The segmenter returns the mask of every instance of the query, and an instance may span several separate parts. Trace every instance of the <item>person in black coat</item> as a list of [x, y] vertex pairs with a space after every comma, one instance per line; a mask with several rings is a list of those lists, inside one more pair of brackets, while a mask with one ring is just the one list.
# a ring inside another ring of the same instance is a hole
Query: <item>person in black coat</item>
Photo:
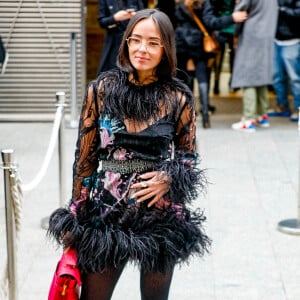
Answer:
[[[232, 24], [227, 27], [223, 28], [220, 30], [216, 31], [216, 36], [219, 42], [220, 46], [220, 50], [215, 60], [214, 65], [214, 84], [213, 91], [216, 95], [220, 93], [220, 78], [225, 51], [227, 43], [229, 50], [229, 59], [230, 73], [232, 73], [235, 50], [234, 47], [234, 25]], [[236, 0], [210, 0], [215, 14], [217, 16], [231, 15], [234, 10]], [[230, 87], [230, 81], [229, 84]]]
[[[204, 52], [203, 45], [203, 35], [193, 18], [188, 9], [190, 6], [209, 32], [221, 29], [230, 25], [236, 22], [244, 22], [247, 17], [247, 12], [243, 11], [233, 12], [231, 15], [218, 17], [215, 16], [210, 2], [209, 0], [184, 0], [184, 2], [178, 5], [175, 16], [177, 21], [177, 25], [175, 33], [178, 64], [178, 69], [185, 71], [187, 71], [186, 67], [189, 60], [193, 61], [195, 68], [195, 77], [197, 78], [201, 105], [203, 128], [209, 128], [210, 124], [208, 111], [209, 105], [209, 87], [210, 69], [208, 66], [208, 61], [211, 55]], [[187, 81], [189, 84], [191, 81]], [[181, 75], [178, 76], [182, 78]]]
[[4, 75], [3, 74], [5, 73], [6, 67], [8, 60], [8, 54], [4, 46], [4, 44], [0, 35], [0, 58], [1, 72], [0, 74]]
[[101, 72], [109, 70], [115, 68], [116, 64], [119, 47], [122, 39], [123, 34], [129, 21], [133, 15], [135, 15], [136, 11], [144, 8], [142, 0], [98, 0], [98, 20], [99, 24], [102, 28], [106, 29], [106, 34], [103, 48], [98, 69], [97, 76]]
[[167, 14], [174, 28], [176, 27], [176, 20], [175, 16], [176, 4], [175, 0], [157, 0], [157, 3], [156, 8]]

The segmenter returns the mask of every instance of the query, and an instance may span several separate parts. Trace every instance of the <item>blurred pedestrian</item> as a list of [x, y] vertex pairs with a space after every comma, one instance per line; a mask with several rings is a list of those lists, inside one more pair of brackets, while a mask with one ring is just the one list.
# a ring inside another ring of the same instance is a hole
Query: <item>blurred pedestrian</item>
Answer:
[[[220, 48], [217, 54], [213, 65], [214, 75], [213, 93], [217, 96], [220, 92], [220, 79], [222, 70], [223, 62], [225, 54], [226, 46], [228, 46], [229, 54], [229, 67], [230, 75], [232, 74], [234, 57], [235, 50], [234, 47], [234, 23], [228, 26], [219, 30], [215, 31], [216, 37], [219, 42]], [[210, 0], [213, 8], [214, 14], [219, 17], [220, 16], [224, 16], [233, 14], [234, 9], [236, 0]], [[229, 88], [231, 84], [231, 76], [228, 84]]]
[[[277, 105], [274, 111], [269, 111], [268, 116], [283, 116], [290, 117], [290, 121], [298, 121], [300, 102], [300, 0], [278, 0], [278, 17], [276, 35], [275, 39], [274, 62], [273, 87], [276, 94]], [[293, 106], [291, 111], [288, 96], [291, 91], [293, 98]]]
[[195, 134], [195, 113], [193, 103], [193, 95], [186, 85], [176, 78], [176, 53], [173, 27], [167, 15], [156, 9], [146, 9], [137, 12], [131, 19], [123, 36], [118, 57], [119, 68], [101, 73], [97, 79], [88, 86], [82, 108], [73, 173], [73, 187], [72, 198], [67, 209], [59, 208], [50, 216], [49, 233], [66, 247], [74, 247], [78, 254], [77, 263], [82, 274], [82, 300], [111, 299], [114, 288], [127, 262], [131, 261], [140, 267], [140, 281], [141, 299], [160, 300], [167, 300], [175, 265], [187, 261], [193, 255], [204, 255], [210, 242], [202, 227], [205, 218], [202, 211], [193, 209], [188, 205], [204, 187], [206, 182], [202, 171], [197, 166], [197, 158]]
[[277, 20], [277, 0], [240, 0], [236, 5], [235, 10], [248, 10], [248, 17], [246, 21], [242, 26], [236, 25], [236, 30], [238, 42], [235, 58], [231, 84], [232, 88], [242, 88], [243, 92], [243, 112], [241, 121], [232, 124], [232, 129], [247, 132], [254, 132], [257, 125], [264, 127], [270, 126], [269, 119], [267, 113], [269, 104], [268, 93], [268, 85], [272, 84], [274, 40]]
[[97, 74], [104, 71], [116, 68], [117, 57], [119, 48], [122, 38], [122, 36], [130, 19], [134, 16], [137, 10], [144, 8], [142, 0], [98, 0], [98, 21], [100, 26], [106, 30], [106, 32], [101, 56]]
[[[209, 0], [184, 0], [184, 2], [178, 5], [176, 12], [177, 25], [176, 30], [176, 38], [178, 61], [178, 69], [182, 70], [188, 73], [188, 63], [192, 62], [195, 68], [195, 76], [198, 82], [202, 116], [202, 122], [203, 128], [210, 128], [209, 111], [210, 107], [209, 98], [209, 91], [210, 69], [208, 65], [208, 61], [215, 54], [209, 54], [204, 51], [203, 46], [203, 34], [194, 20], [189, 10], [192, 9], [197, 16], [202, 21], [208, 32], [226, 27], [235, 22], [244, 22], [247, 16], [247, 12], [237, 11], [228, 16], [216, 17], [213, 12], [211, 4]], [[187, 83], [191, 85], [192, 78], [181, 76], [182, 72], [178, 75], [183, 79], [187, 78]]]
[[156, 8], [167, 14], [170, 19], [171, 22], [174, 28], [176, 27], [176, 20], [175, 16], [176, 4], [175, 0], [157, 0], [157, 3]]
[[5, 48], [1, 36], [0, 37], [0, 56], [1, 72], [2, 76], [5, 72], [8, 60], [8, 55], [9, 57], [8, 53]]

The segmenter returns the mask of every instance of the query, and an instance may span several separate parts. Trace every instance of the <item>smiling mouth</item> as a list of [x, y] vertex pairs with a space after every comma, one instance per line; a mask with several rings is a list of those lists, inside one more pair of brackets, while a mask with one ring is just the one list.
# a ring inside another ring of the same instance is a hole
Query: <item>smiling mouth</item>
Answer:
[[143, 61], [149, 60], [145, 57], [136, 56], [136, 59], [141, 60], [145, 60]]

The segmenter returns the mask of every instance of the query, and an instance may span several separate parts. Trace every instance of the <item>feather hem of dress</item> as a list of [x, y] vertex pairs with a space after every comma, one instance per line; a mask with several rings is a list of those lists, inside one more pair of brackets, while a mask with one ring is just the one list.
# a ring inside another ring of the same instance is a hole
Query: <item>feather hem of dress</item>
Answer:
[[[198, 210], [192, 212], [186, 208], [182, 208], [182, 212], [175, 211], [171, 208], [162, 210], [156, 209], [127, 209], [118, 212], [118, 216], [113, 216], [117, 212], [113, 212], [108, 216], [109, 220], [93, 226], [89, 223], [84, 225], [80, 225], [77, 218], [70, 213], [67, 209], [60, 208], [53, 212], [50, 218], [49, 224], [48, 235], [52, 237], [61, 245], [74, 247], [78, 253], [78, 259], [77, 264], [82, 272], [100, 272], [108, 268], [117, 267], [121, 265], [126, 261], [130, 261], [139, 266], [143, 272], [165, 272], [173, 268], [175, 264], [180, 264], [186, 262], [191, 255], [197, 255], [202, 256], [207, 252], [211, 242], [207, 235], [204, 233], [203, 223], [206, 219], [202, 211]], [[112, 218], [120, 218], [119, 214], [125, 215], [119, 221], [114, 224], [110, 223]]]

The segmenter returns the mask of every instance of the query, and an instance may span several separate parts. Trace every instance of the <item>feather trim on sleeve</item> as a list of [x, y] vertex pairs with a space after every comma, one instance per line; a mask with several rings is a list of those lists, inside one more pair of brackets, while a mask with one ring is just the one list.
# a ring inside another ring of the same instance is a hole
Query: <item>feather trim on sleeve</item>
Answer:
[[205, 171], [198, 168], [195, 163], [196, 157], [191, 157], [191, 154], [185, 155], [184, 153], [177, 151], [175, 155], [174, 159], [169, 160], [162, 162], [160, 166], [160, 170], [166, 173], [171, 179], [169, 194], [170, 198], [175, 203], [183, 203], [181, 204], [189, 203], [193, 200], [197, 198], [198, 195], [206, 190], [207, 180], [205, 175]]

